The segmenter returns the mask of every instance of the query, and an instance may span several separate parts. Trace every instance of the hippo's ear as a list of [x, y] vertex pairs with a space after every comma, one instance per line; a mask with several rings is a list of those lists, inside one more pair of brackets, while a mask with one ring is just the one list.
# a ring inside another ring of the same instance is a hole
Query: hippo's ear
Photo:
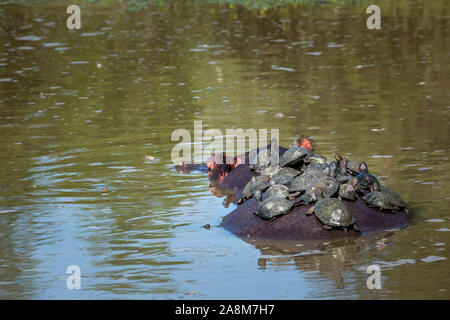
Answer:
[[299, 145], [299, 147], [302, 147], [307, 149], [311, 151], [315, 148], [315, 144], [313, 140], [308, 136], [303, 135], [298, 139]]

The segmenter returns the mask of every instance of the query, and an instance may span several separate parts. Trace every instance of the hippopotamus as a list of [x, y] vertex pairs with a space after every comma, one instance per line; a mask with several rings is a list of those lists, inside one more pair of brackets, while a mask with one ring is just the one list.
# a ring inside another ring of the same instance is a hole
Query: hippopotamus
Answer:
[[[383, 211], [373, 207], [369, 207], [360, 197], [355, 201], [342, 200], [357, 222], [359, 231], [352, 229], [347, 232], [338, 229], [326, 230], [320, 221], [313, 216], [308, 216], [307, 213], [314, 204], [298, 206], [288, 213], [272, 221], [263, 219], [254, 214], [257, 209], [258, 205], [255, 199], [250, 199], [238, 206], [226, 216], [223, 219], [221, 226], [235, 235], [242, 238], [250, 238], [270, 240], [291, 240], [295, 241], [314, 240], [322, 240], [335, 238], [352, 237], [401, 229], [408, 226], [411, 216], [411, 212], [396, 210], [389, 212]], [[231, 165], [217, 166], [211, 169], [204, 165], [197, 165], [181, 164], [175, 167], [180, 171], [198, 170], [207, 172], [212, 184], [221, 189], [222, 194], [228, 194], [230, 199], [235, 203], [244, 187], [256, 173], [250, 169], [248, 161], [248, 153], [235, 157]], [[280, 157], [287, 149], [279, 147]], [[265, 148], [271, 148], [270, 144]], [[368, 191], [363, 191], [365, 195]], [[250, 152], [258, 151], [259, 149]]]

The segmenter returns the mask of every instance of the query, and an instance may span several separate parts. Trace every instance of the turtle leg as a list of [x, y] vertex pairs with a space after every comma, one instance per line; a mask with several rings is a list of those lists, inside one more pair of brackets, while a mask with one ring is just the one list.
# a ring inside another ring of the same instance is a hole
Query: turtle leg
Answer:
[[353, 227], [354, 230], [361, 233], [361, 231], [358, 225], [356, 224], [354, 224]]
[[308, 216], [313, 214], [314, 212], [314, 206], [313, 206], [307, 211], [306, 215]]
[[404, 209], [404, 213], [405, 211], [408, 215], [410, 213], [409, 209], [405, 207]]
[[303, 204], [302, 200], [300, 199], [302, 198], [298, 198], [293, 200], [294, 206], [295, 207], [296, 207]]
[[338, 200], [342, 201], [342, 197], [340, 196], [338, 196]]
[[258, 211], [254, 211], [253, 213], [254, 215], [258, 215]]
[[324, 225], [323, 227], [324, 229], [329, 231], [333, 229], [332, 226], [328, 225]]
[[293, 200], [294, 199], [300, 195], [300, 192], [297, 192], [293, 193], [288, 196], [289, 200]]
[[278, 217], [273, 217], [269, 219], [269, 221], [273, 221]]
[[346, 232], [348, 232], [348, 228], [346, 227], [343, 228], [344, 232], [348, 233]]

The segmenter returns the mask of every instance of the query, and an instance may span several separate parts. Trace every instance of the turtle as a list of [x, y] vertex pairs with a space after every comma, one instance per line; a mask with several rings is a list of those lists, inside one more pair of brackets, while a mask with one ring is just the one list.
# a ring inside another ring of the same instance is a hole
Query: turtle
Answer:
[[[348, 174], [355, 175], [359, 174], [361, 172], [360, 169], [360, 162], [354, 161], [344, 158], [339, 154], [336, 154], [335, 157], [337, 162], [340, 163], [342, 170], [341, 174], [344, 175]], [[345, 173], [344, 171], [345, 168]]]
[[309, 186], [305, 193], [300, 197], [302, 202], [308, 204], [317, 201], [316, 193], [316, 189], [321, 191], [321, 197], [328, 198], [332, 197], [337, 192], [339, 188], [339, 184], [334, 178], [327, 176], [323, 176], [313, 181]]
[[299, 195], [306, 191], [309, 187], [309, 186], [312, 182], [325, 175], [323, 171], [315, 170], [307, 170], [307, 171], [293, 179], [289, 188], [289, 192], [291, 192], [292, 193], [291, 198]]
[[348, 158], [347, 160], [344, 156], [343, 158], [338, 152], [335, 156], [335, 157], [337, 164], [337, 168], [336, 173], [342, 176], [348, 175], [347, 174], [347, 170]]
[[242, 203], [253, 196], [256, 191], [259, 190], [263, 191], [269, 188], [269, 177], [267, 176], [259, 176], [255, 177], [255, 176], [251, 178], [251, 179], [245, 186], [242, 192], [240, 200], [239, 199], [238, 204]]
[[380, 209], [389, 211], [393, 209], [394, 209], [389, 200], [389, 198], [386, 193], [384, 193], [380, 191], [374, 191], [367, 193], [363, 198], [369, 206], [376, 207]]
[[287, 186], [280, 184], [275, 184], [273, 180], [269, 182], [270, 186], [268, 190], [266, 191], [265, 196], [266, 198], [273, 197], [277, 197], [288, 198], [289, 194], [289, 189]]
[[301, 172], [292, 168], [288, 167], [283, 167], [285, 168], [281, 168], [269, 179], [272, 181], [276, 184], [279, 184], [290, 185], [291, 181], [296, 177], [301, 174]]
[[313, 154], [313, 152], [303, 147], [295, 147], [288, 149], [282, 156], [279, 163], [280, 167], [299, 167], [302, 163], [305, 157], [314, 155]]
[[369, 191], [374, 191], [375, 185], [380, 183], [379, 182], [378, 180], [374, 175], [367, 173], [361, 173], [356, 176], [356, 177], [362, 189], [371, 190]]
[[384, 187], [382, 187], [381, 186], [380, 191], [386, 194], [388, 198], [391, 205], [395, 208], [402, 209], [406, 212], [409, 213], [409, 211], [407, 208], [407, 206], [403, 199], [394, 191]]
[[311, 207], [307, 213], [307, 215], [315, 214], [316, 218], [323, 224], [324, 229], [329, 230], [336, 228], [342, 228], [346, 233], [348, 229], [353, 227], [353, 229], [360, 232], [360, 231], [356, 224], [356, 221], [345, 205], [341, 200], [334, 198], [321, 198], [322, 192], [318, 187], [315, 191], [315, 194], [318, 200], [315, 205]]
[[348, 159], [347, 166], [347, 173], [348, 173], [352, 175], [356, 175], [360, 173], [360, 162], [349, 160]]
[[366, 194], [363, 198], [369, 206], [376, 207], [383, 210], [390, 210], [394, 209], [386, 192], [381, 192], [380, 184], [376, 183], [374, 185], [373, 191], [370, 192]]
[[374, 188], [375, 184], [379, 184], [378, 179], [373, 175], [368, 172], [368, 170], [367, 166], [363, 160], [360, 164], [360, 173], [355, 177], [357, 178], [360, 185], [363, 189], [367, 189], [374, 192]]
[[339, 166], [337, 161], [333, 161], [329, 166], [328, 175], [329, 176], [336, 179], [339, 183], [339, 184], [343, 184], [347, 182], [353, 178], [353, 176], [352, 175], [348, 175], [347, 172], [346, 173], [345, 171], [346, 175], [342, 175], [343, 172], [344, 174], [344, 171], [338, 172], [337, 171], [339, 167], [337, 166]]
[[354, 177], [346, 183], [340, 184], [338, 195], [339, 200], [344, 199], [355, 201], [358, 197], [357, 191], [359, 188], [358, 178]]
[[258, 191], [256, 191], [254, 196], [258, 204], [258, 209], [253, 213], [264, 219], [273, 220], [282, 215], [286, 214], [290, 212], [294, 206], [298, 204], [298, 202], [290, 201], [285, 198], [273, 196], [265, 199], [266, 200], [262, 201], [262, 193], [259, 189]]

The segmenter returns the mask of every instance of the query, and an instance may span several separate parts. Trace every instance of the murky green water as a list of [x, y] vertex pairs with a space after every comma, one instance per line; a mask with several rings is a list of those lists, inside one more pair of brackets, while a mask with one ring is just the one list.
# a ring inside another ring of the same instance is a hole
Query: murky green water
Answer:
[[[294, 299], [313, 298], [441, 298], [450, 299], [449, 260], [450, 225], [449, 164], [449, 7], [446, 1], [391, 1], [382, 3], [382, 31], [366, 30], [366, 5], [292, 5], [264, 11], [226, 5], [205, 5], [158, 7], [132, 13], [115, 4], [81, 4], [82, 30], [70, 33], [65, 25], [67, 3], [0, 7], [0, 297], [8, 299], [75, 298], [213, 299], [232, 298]], [[173, 146], [170, 133], [179, 127], [193, 131], [194, 120], [202, 120], [205, 129], [250, 128], [280, 128], [281, 145], [286, 146], [296, 134], [310, 134], [317, 142], [317, 151], [329, 157], [338, 151], [357, 161], [363, 158], [384, 183], [400, 193], [413, 209], [414, 217], [408, 229], [354, 240], [315, 244], [242, 241], [219, 227], [222, 218], [234, 208], [223, 208], [221, 199], [211, 194], [205, 173], [184, 174], [174, 171], [170, 157]], [[368, 291], [366, 267], [373, 264], [381, 265], [382, 289]], [[82, 274], [81, 290], [66, 289], [66, 267], [78, 264]], [[200, 227], [206, 223], [212, 224], [209, 231]], [[152, 156], [156, 159], [144, 162], [144, 156]]]

